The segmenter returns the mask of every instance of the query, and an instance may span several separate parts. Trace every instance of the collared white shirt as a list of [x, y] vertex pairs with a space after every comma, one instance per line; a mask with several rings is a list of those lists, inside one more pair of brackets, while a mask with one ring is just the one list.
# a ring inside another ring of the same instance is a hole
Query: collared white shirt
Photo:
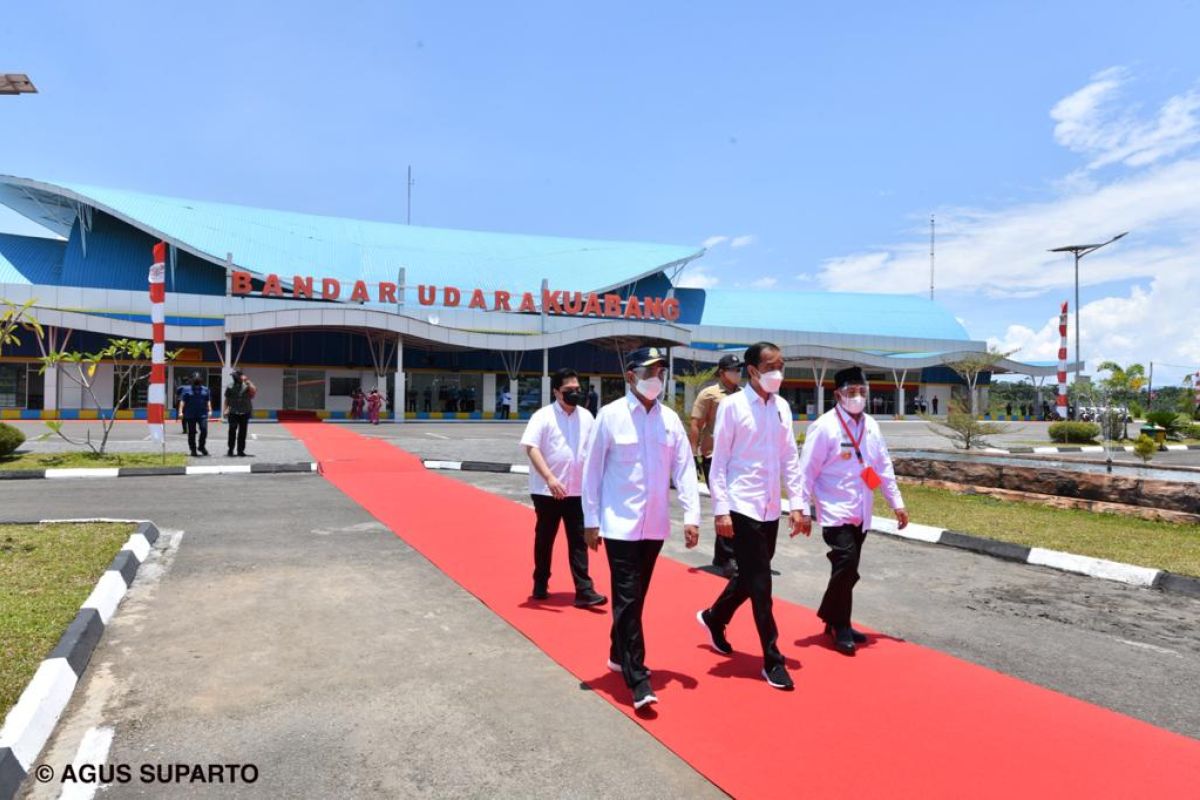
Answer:
[[669, 490], [673, 479], [684, 514], [684, 524], [699, 525], [700, 504], [694, 459], [687, 436], [677, 414], [657, 401], [648, 412], [632, 391], [627, 390], [625, 396], [604, 406], [598, 413], [586, 451], [583, 472], [583, 508], [586, 527], [598, 527], [604, 538], [630, 541], [667, 539], [670, 529]]
[[787, 401], [777, 395], [769, 395], [765, 402], [752, 385], [744, 390], [724, 398], [717, 407], [710, 481], [714, 516], [726, 515], [732, 511], [759, 521], [777, 520], [781, 513], [781, 480], [786, 480], [790, 500], [794, 502], [801, 496], [802, 482], [799, 457], [792, 429], [791, 409]]
[[[541, 453], [550, 471], [566, 488], [567, 496], [576, 497], [581, 494], [584, 449], [591, 434], [594, 418], [586, 408], [578, 406], [569, 415], [556, 400], [534, 413], [528, 422], [520, 442], [524, 446], [536, 447]], [[530, 494], [552, 495], [545, 480], [531, 464], [529, 475]]]
[[[800, 459], [803, 484], [800, 507], [807, 510], [815, 501], [817, 522], [824, 527], [860, 523], [866, 531], [871, 525], [874, 492], [867, 487], [860, 475], [866, 465], [872, 466], [880, 479], [884, 497], [893, 509], [905, 508], [895, 476], [890, 455], [878, 424], [871, 415], [864, 413], [859, 423], [836, 407], [821, 416], [809, 426]], [[838, 418], [840, 412], [850, 432], [857, 439], [861, 436], [861, 450], [864, 464], [860, 464]]]

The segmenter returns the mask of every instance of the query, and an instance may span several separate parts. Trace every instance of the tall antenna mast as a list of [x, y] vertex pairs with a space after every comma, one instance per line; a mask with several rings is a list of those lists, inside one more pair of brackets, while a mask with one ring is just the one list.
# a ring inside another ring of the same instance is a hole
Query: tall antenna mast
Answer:
[[412, 171], [412, 166], [409, 164], [407, 172], [407, 180], [406, 185], [407, 193], [406, 216], [406, 224], [411, 225], [411, 199], [413, 182]]
[[931, 213], [930, 220], [930, 300], [933, 301], [934, 297], [935, 251], [935, 216]]

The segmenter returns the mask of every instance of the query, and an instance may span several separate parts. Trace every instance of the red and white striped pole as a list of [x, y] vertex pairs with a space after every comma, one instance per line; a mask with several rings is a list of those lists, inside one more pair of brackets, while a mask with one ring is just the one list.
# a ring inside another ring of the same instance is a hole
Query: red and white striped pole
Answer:
[[153, 246], [153, 262], [149, 272], [149, 292], [151, 303], [151, 318], [153, 334], [150, 381], [148, 390], [147, 419], [151, 439], [162, 444], [165, 438], [164, 426], [165, 408], [165, 280], [166, 243], [160, 242]]
[[1063, 301], [1061, 308], [1059, 323], [1060, 341], [1058, 375], [1058, 394], [1056, 400], [1056, 413], [1062, 419], [1066, 419], [1068, 415], [1067, 359], [1067, 345], [1068, 303]]

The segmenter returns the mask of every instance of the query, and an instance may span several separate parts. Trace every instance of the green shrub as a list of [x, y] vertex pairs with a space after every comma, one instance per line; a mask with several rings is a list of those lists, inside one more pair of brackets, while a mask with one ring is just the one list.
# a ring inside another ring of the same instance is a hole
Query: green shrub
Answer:
[[26, 437], [20, 430], [10, 425], [4, 423], [0, 423], [0, 456], [7, 456], [11, 454], [24, 443]]
[[1134, 419], [1143, 419], [1146, 413], [1143, 407], [1137, 400], [1130, 402], [1128, 407], [1129, 413]]
[[1064, 421], [1053, 423], [1049, 427], [1049, 436], [1052, 441], [1082, 444], [1094, 443], [1101, 431], [1099, 424], [1088, 422], [1081, 422]]
[[1177, 438], [1181, 436], [1183, 424], [1186, 424], [1186, 417], [1183, 418], [1174, 411], [1166, 410], [1168, 411], [1155, 411], [1149, 412], [1146, 416], [1147, 422], [1166, 429], [1166, 435], [1171, 438]]
[[1195, 439], [1200, 439], [1200, 423], [1189, 423], [1186, 428], [1183, 429], [1183, 433], [1186, 438]]
[[1134, 445], [1134, 451], [1146, 464], [1153, 458], [1154, 454], [1158, 447], [1157, 443], [1146, 434], [1140, 434]]

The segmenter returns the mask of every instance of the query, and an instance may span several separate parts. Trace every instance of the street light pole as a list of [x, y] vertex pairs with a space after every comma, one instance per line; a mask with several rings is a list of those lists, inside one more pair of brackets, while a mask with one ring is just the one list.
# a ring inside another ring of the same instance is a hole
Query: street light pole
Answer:
[[1080, 358], [1080, 322], [1079, 275], [1079, 265], [1081, 258], [1126, 236], [1128, 231], [1116, 235], [1107, 241], [1097, 244], [1074, 245], [1051, 249], [1049, 252], [1071, 252], [1074, 256], [1075, 348], [1075, 380], [1078, 381], [1082, 362]]

